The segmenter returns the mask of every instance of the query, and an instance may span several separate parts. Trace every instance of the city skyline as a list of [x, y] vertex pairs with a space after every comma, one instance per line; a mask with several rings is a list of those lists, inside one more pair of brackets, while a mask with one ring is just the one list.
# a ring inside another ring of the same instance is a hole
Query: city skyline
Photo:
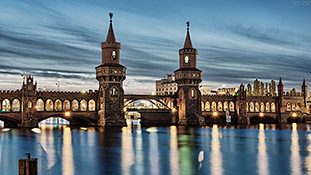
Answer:
[[108, 12], [114, 12], [114, 28], [117, 41], [121, 43], [121, 64], [127, 67], [127, 78], [124, 83], [125, 93], [155, 92], [155, 80], [165, 78], [167, 73], [171, 73], [178, 68], [178, 51], [183, 45], [186, 33], [186, 21], [191, 21], [190, 29], [193, 45], [198, 51], [198, 68], [203, 71], [203, 85], [209, 85], [214, 89], [222, 86], [231, 87], [237, 86], [242, 83], [251, 83], [257, 78], [264, 82], [268, 82], [272, 79], [278, 80], [281, 75], [285, 89], [295, 87], [300, 90], [303, 78], [310, 82], [309, 61], [311, 57], [310, 46], [311, 13], [309, 5], [296, 3], [300, 1], [261, 1], [254, 4], [244, 1], [229, 2], [225, 3], [211, 1], [195, 3], [189, 6], [182, 3], [173, 2], [151, 2], [147, 3], [138, 1], [127, 3], [118, 2], [114, 3], [95, 1], [88, 2], [79, 1], [53, 2], [29, 1], [3, 1], [0, 14], [0, 62], [0, 81], [1, 89], [19, 89], [22, 83], [21, 73], [31, 74], [38, 82], [39, 89], [45, 86], [50, 90], [57, 90], [56, 81], [61, 83], [61, 90], [85, 90], [98, 88], [98, 83], [95, 77], [95, 67], [101, 64], [101, 54], [100, 43], [105, 41], [108, 28]]

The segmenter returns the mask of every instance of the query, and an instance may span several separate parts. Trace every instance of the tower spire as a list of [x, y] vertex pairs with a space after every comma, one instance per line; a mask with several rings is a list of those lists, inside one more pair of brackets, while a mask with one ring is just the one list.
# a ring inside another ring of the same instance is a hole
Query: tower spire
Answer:
[[303, 81], [303, 86], [306, 86], [306, 82], [304, 78]]
[[189, 27], [190, 29], [190, 23], [188, 20], [186, 24], [187, 24], [187, 33], [184, 45], [184, 48], [193, 48], [190, 36]]
[[107, 36], [106, 41], [107, 42], [115, 43], [116, 41], [113, 29], [112, 22], [113, 13], [109, 13], [110, 21], [110, 23], [109, 28]]
[[283, 85], [282, 82], [282, 80], [280, 76], [279, 85], [279, 86]]

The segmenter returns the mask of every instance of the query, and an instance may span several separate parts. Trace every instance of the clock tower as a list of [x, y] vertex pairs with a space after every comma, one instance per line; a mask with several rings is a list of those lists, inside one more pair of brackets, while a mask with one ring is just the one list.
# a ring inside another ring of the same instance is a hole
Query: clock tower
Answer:
[[102, 53], [102, 64], [96, 67], [96, 78], [99, 82], [99, 98], [98, 111], [99, 117], [98, 126], [126, 126], [126, 120], [125, 122], [123, 107], [124, 109], [124, 97], [123, 82], [126, 77], [126, 67], [120, 64], [120, 43], [116, 41], [113, 29], [112, 20], [113, 14], [109, 12], [110, 20], [109, 28], [107, 36], [106, 41], [101, 43]]
[[197, 68], [197, 57], [198, 51], [193, 47], [191, 41], [189, 29], [191, 23], [187, 22], [187, 32], [185, 42], [183, 48], [179, 50], [179, 69], [175, 71], [175, 79], [178, 86], [178, 92], [177, 90], [178, 98], [178, 124], [181, 125], [194, 126], [198, 126], [205, 125], [205, 122], [202, 116], [201, 107], [201, 94], [199, 89], [199, 85], [202, 81], [202, 71]]

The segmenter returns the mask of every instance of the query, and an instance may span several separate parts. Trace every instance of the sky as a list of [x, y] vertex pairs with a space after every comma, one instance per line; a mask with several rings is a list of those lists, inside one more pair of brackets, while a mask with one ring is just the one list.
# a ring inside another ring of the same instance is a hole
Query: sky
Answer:
[[129, 1], [83, 0], [55, 0], [51, 1], [35, 0], [0, 0], [0, 89], [20, 89], [22, 82], [21, 73], [31, 74], [38, 83], [39, 88], [45, 87], [49, 90], [57, 90], [56, 82], [60, 82], [60, 90], [74, 91], [98, 89], [98, 84], [95, 73], [95, 67], [101, 64], [101, 42], [105, 41], [109, 22], [108, 12], [114, 12], [113, 25], [117, 41], [121, 43], [121, 64], [127, 67], [127, 75], [124, 85], [125, 93], [150, 93], [155, 91], [155, 80], [165, 78], [168, 73], [173, 73], [179, 66], [178, 50], [182, 48], [186, 34], [186, 21], [190, 21], [190, 31], [193, 45], [198, 51], [198, 68], [203, 71], [203, 80], [202, 85], [208, 85], [215, 89], [222, 87], [233, 87], [253, 82], [257, 78], [265, 83], [273, 79], [277, 81], [281, 76], [286, 90], [296, 88], [300, 91], [303, 78], [306, 78], [307, 84], [311, 88], [311, 0], [237, 0], [233, 1], [217, 0], [188, 1], [180, 0], [133, 0]]

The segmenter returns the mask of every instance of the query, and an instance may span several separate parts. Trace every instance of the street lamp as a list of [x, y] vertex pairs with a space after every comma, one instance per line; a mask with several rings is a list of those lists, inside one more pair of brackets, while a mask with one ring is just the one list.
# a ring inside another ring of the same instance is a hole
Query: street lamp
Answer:
[[67, 117], [68, 117], [72, 114], [68, 111], [66, 111], [64, 115]]
[[264, 113], [262, 112], [260, 112], [259, 115], [260, 117], [264, 117]]
[[172, 108], [172, 112], [176, 113], [174, 112], [176, 112], [176, 108]]
[[296, 118], [294, 117], [297, 117], [297, 113], [293, 113], [292, 116], [292, 117]]
[[215, 113], [214, 111], [212, 115], [215, 117], [219, 116], [218, 115], [218, 112], [215, 111]]

